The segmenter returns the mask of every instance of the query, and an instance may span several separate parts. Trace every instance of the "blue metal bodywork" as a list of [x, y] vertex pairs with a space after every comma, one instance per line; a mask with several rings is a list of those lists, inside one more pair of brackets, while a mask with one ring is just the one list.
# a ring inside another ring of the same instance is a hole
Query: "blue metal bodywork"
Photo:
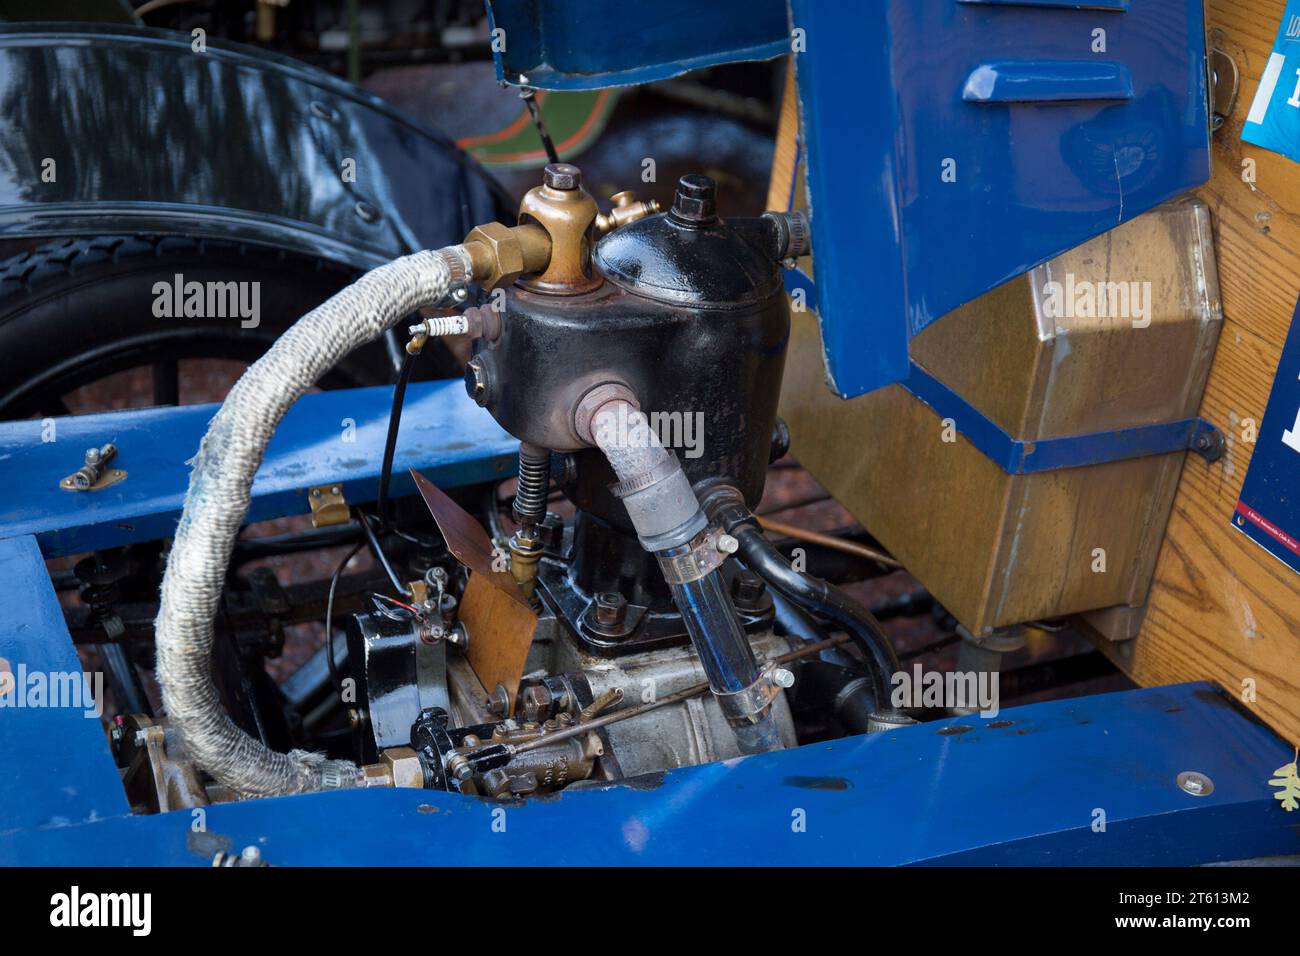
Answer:
[[[0, 707], [0, 750], [7, 758], [0, 778], [0, 864], [210, 864], [214, 853], [256, 844], [273, 864], [484, 864], [542, 858], [553, 863], [877, 863], [1189, 863], [1298, 852], [1296, 822], [1279, 807], [1266, 781], [1291, 756], [1287, 745], [1207, 685], [1185, 685], [1031, 705], [986, 718], [951, 720], [677, 771], [616, 786], [502, 805], [440, 791], [370, 790], [314, 794], [205, 807], [201, 825], [190, 811], [131, 817], [98, 720], [80, 707]], [[37, 422], [0, 424], [0, 477], [23, 510], [0, 521], [0, 574], [22, 598], [0, 617], [0, 656], [14, 673], [77, 672], [79, 664], [44, 564], [44, 556], [166, 534], [175, 518], [191, 457], [212, 407], [130, 411], [58, 421], [57, 441], [41, 443]], [[343, 477], [351, 500], [372, 495], [390, 390], [365, 389], [305, 396], [287, 416], [253, 489], [255, 517], [304, 512], [306, 486]], [[414, 465], [445, 485], [506, 473], [514, 445], [455, 382], [411, 385], [397, 472]], [[101, 492], [71, 493], [56, 488], [74, 448], [108, 437], [119, 440], [127, 481]], [[1197, 770], [1215, 781], [1212, 795], [1193, 798], [1174, 783], [1183, 770]], [[355, 442], [343, 442], [344, 416], [356, 419]]]
[[821, 323], [828, 368], [834, 389], [847, 398], [908, 377], [908, 340], [935, 319], [1013, 276], [1209, 179], [1209, 134], [1203, 10], [1201, 0], [1147, 0], [1128, 9], [1080, 9], [1073, 3], [955, 3], [950, 0], [900, 0], [870, 4], [830, 4], [812, 0], [792, 0], [793, 26], [804, 33], [796, 55]]
[[653, 82], [725, 62], [769, 59], [790, 52], [785, 0], [713, 0], [707, 4], [692, 0], [658, 0], [654, 3], [612, 5], [602, 0], [487, 0], [486, 4], [493, 36], [494, 56], [498, 81], [550, 90], [585, 90]]

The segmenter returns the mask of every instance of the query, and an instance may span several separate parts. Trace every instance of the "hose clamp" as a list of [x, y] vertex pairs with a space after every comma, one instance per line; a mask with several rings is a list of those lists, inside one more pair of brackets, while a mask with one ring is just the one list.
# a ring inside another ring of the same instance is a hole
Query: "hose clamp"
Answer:
[[723, 714], [731, 725], [757, 724], [765, 715], [772, 702], [782, 691], [787, 684], [777, 678], [778, 667], [769, 661], [762, 668], [757, 678], [750, 685], [736, 692], [726, 693], [713, 692]]
[[734, 541], [718, 527], [708, 527], [690, 541], [685, 552], [677, 555], [659, 554], [659, 563], [666, 582], [670, 585], [686, 584], [703, 578], [719, 568], [730, 554], [735, 552]]

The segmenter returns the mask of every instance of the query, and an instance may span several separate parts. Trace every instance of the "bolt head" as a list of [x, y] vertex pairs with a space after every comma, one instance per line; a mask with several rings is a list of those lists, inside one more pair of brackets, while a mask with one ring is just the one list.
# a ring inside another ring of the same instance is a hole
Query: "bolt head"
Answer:
[[626, 600], [622, 594], [615, 592], [601, 592], [596, 595], [594, 602], [596, 621], [601, 625], [613, 627], [620, 625], [625, 620], [627, 605]]
[[770, 679], [773, 684], [784, 689], [793, 686], [795, 679], [794, 673], [784, 667], [775, 667], [770, 674]]
[[544, 184], [553, 189], [568, 191], [578, 189], [581, 183], [581, 173], [578, 167], [567, 163], [555, 163], [546, 165], [544, 172]]
[[739, 547], [737, 539], [729, 534], [723, 533], [717, 539], [716, 546], [719, 551], [726, 554], [733, 554], [737, 552]]

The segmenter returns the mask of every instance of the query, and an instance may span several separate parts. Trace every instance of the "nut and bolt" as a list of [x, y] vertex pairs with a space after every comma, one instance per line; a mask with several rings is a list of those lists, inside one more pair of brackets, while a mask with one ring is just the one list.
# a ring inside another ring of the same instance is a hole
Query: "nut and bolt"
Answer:
[[526, 720], [530, 722], [545, 721], [549, 716], [553, 701], [550, 691], [543, 685], [531, 685], [523, 691], [522, 698], [523, 713]]
[[601, 592], [596, 595], [594, 603], [595, 609], [595, 619], [598, 624], [608, 627], [616, 627], [622, 624], [626, 618], [627, 604], [626, 600], [622, 594], [615, 592]]

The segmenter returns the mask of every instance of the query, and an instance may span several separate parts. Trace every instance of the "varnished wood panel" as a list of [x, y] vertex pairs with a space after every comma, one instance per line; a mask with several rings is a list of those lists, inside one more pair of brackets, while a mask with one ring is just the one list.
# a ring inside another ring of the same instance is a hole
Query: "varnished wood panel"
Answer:
[[[1230, 434], [1229, 454], [1213, 466], [1188, 458], [1158, 562], [1146, 620], [1137, 640], [1124, 645], [1119, 657], [1134, 678], [1145, 685], [1210, 678], [1239, 693], [1247, 679], [1255, 683], [1255, 700], [1245, 703], [1292, 741], [1300, 740], [1300, 577], [1229, 525], [1253, 449], [1243, 438], [1243, 419], [1261, 420], [1300, 289], [1300, 166], [1280, 155], [1240, 142], [1240, 132], [1283, 14], [1284, 0], [1212, 0], [1208, 9], [1213, 43], [1233, 56], [1241, 73], [1241, 88], [1235, 112], [1214, 138], [1213, 180], [1198, 192], [1214, 212], [1224, 324], [1201, 413]], [[1255, 159], [1256, 183], [1243, 182], [1243, 159]]]

